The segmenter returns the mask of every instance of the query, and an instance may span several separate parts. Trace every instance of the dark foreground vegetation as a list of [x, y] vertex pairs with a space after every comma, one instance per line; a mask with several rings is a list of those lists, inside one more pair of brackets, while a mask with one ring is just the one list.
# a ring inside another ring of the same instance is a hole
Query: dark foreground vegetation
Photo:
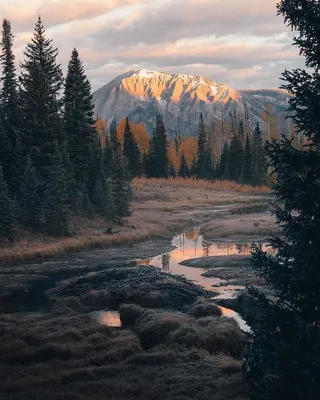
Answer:
[[[182, 278], [168, 275], [153, 268], [137, 267], [129, 264], [116, 267], [101, 265], [82, 270], [81, 277], [68, 279], [69, 269], [61, 264], [55, 272], [47, 274], [47, 284], [43, 284], [45, 277], [38, 275], [29, 277], [29, 285], [21, 286], [18, 276], [11, 275], [11, 279], [3, 280], [1, 284], [2, 292], [13, 297], [22, 289], [31, 295], [37, 293], [37, 302], [23, 301], [15, 307], [15, 314], [5, 309], [1, 300], [0, 337], [0, 374], [2, 378], [0, 400], [15, 399], [117, 399], [229, 399], [240, 400], [247, 398], [242, 368], [245, 338], [234, 321], [221, 316], [220, 310], [211, 300], [207, 299], [205, 291]], [[99, 325], [90, 315], [90, 310], [119, 309], [123, 328], [115, 328]]]

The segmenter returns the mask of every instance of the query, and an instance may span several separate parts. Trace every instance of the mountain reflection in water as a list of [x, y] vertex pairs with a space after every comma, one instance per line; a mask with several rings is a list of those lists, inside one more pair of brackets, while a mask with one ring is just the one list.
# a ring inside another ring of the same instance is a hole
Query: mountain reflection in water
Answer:
[[[137, 261], [137, 263], [144, 265], [152, 265], [160, 268], [167, 273], [182, 275], [209, 290], [213, 290], [212, 286], [215, 286], [226, 282], [218, 278], [210, 278], [202, 277], [203, 272], [208, 271], [208, 269], [187, 267], [179, 264], [186, 260], [203, 257], [216, 256], [250, 255], [251, 251], [251, 243], [214, 242], [206, 241], [201, 234], [199, 229], [193, 229], [193, 230], [183, 233], [177, 235], [173, 238], [172, 243], [176, 248], [170, 252], [157, 256], [151, 259]], [[233, 297], [234, 291], [244, 287], [229, 285], [213, 289], [221, 292], [222, 297], [228, 298]], [[257, 244], [264, 250], [269, 252], [270, 248], [264, 243]]]

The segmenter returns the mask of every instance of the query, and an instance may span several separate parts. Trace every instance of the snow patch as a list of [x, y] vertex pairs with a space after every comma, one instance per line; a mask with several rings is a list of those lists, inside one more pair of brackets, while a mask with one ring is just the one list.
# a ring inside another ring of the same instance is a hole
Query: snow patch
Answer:
[[141, 78], [151, 78], [155, 77], [159, 75], [159, 73], [155, 71], [145, 70], [147, 69], [143, 69], [141, 70], [137, 70], [134, 74]]

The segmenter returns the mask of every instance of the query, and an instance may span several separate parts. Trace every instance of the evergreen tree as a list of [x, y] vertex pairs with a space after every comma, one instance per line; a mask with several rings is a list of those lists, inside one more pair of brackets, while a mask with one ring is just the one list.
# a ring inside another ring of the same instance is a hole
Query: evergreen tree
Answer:
[[110, 139], [112, 148], [114, 153], [116, 153], [121, 146], [120, 145], [117, 134], [117, 124], [115, 118], [114, 118], [111, 123], [110, 126]]
[[229, 149], [227, 142], [225, 142], [221, 156], [217, 172], [218, 177], [221, 179], [225, 176], [225, 172], [227, 168], [228, 159]]
[[198, 142], [197, 165], [197, 176], [202, 179], [211, 179], [213, 175], [213, 166], [212, 157], [209, 148], [208, 135], [206, 131], [202, 114], [200, 116], [198, 131]]
[[20, 191], [20, 187], [23, 181], [24, 170], [25, 166], [25, 162], [24, 153], [21, 141], [19, 135], [16, 136], [14, 151], [13, 156], [14, 157], [12, 171], [13, 172], [11, 185], [12, 191], [15, 195], [19, 196]]
[[283, 137], [280, 144], [274, 139], [267, 147], [267, 152], [270, 162], [277, 174], [277, 178], [273, 188], [276, 196], [275, 213], [278, 223], [283, 229], [283, 237], [270, 240], [271, 247], [275, 250], [276, 256], [269, 255], [256, 247], [252, 257], [253, 266], [270, 286], [272, 296], [267, 296], [256, 289], [250, 289], [248, 301], [249, 311], [246, 317], [254, 333], [252, 346], [247, 362], [247, 369], [255, 390], [255, 399], [291, 400], [314, 399], [320, 398], [320, 358], [319, 354], [320, 332], [320, 276], [319, 272], [320, 260], [319, 246], [320, 242], [320, 141], [319, 126], [320, 122], [319, 105], [320, 100], [319, 87], [320, 12], [318, 1], [302, 1], [282, 0], [278, 5], [279, 12], [284, 15], [285, 20], [297, 33], [294, 43], [306, 58], [306, 67], [310, 68], [310, 72], [299, 69], [283, 73], [283, 78], [288, 83], [282, 87], [294, 95], [290, 101], [290, 109], [299, 133], [303, 134], [308, 138], [309, 144], [300, 150], [294, 148], [291, 142]]
[[93, 112], [93, 106], [91, 92], [91, 85], [85, 73], [78, 51], [74, 48], [69, 62], [64, 92], [64, 124], [70, 160], [73, 163], [75, 172], [75, 179], [79, 183], [86, 179], [88, 168], [88, 155], [91, 147], [97, 135], [94, 125]]
[[3, 122], [0, 113], [0, 162], [2, 166], [3, 175], [5, 180], [10, 180], [12, 177], [12, 160], [13, 162], [12, 146], [11, 141], [10, 141], [6, 130], [3, 124]]
[[150, 155], [150, 151], [146, 151], [143, 153], [143, 157], [142, 164], [144, 173], [146, 177], [150, 177], [151, 175]]
[[189, 173], [190, 171], [190, 176], [192, 177], [196, 177], [197, 171], [197, 159], [195, 153], [193, 156], [191, 167]]
[[180, 163], [179, 174], [178, 172], [179, 177], [186, 178], [190, 177], [190, 173], [186, 160], [184, 153], [183, 151], [182, 153]]
[[260, 186], [265, 184], [266, 182], [267, 167], [267, 163], [265, 155], [264, 147], [261, 130], [259, 124], [257, 123], [253, 136], [252, 157], [252, 174], [251, 183], [255, 186]]
[[21, 219], [23, 223], [26, 227], [31, 228], [36, 230], [40, 230], [43, 226], [42, 217], [42, 208], [39, 199], [39, 192], [40, 184], [37, 172], [35, 168], [32, 164], [30, 157], [28, 157], [25, 166], [23, 178], [20, 187], [20, 191], [18, 199], [19, 201], [21, 212]]
[[107, 178], [111, 178], [113, 173], [113, 149], [110, 135], [106, 135], [105, 141], [105, 145], [103, 149], [103, 158], [104, 170], [106, 177]]
[[48, 169], [48, 181], [46, 182], [44, 210], [44, 229], [50, 234], [56, 236], [63, 236], [69, 234], [69, 229], [68, 218], [69, 214], [68, 197], [68, 189], [66, 172], [62, 153], [59, 150], [58, 145], [56, 141], [56, 149], [51, 158], [51, 165]]
[[249, 135], [247, 135], [245, 148], [243, 152], [243, 156], [241, 172], [239, 180], [239, 183], [244, 184], [249, 184], [251, 183], [252, 173], [252, 164], [251, 147]]
[[20, 114], [18, 108], [18, 88], [15, 64], [15, 57], [13, 53], [13, 41], [14, 37], [11, 31], [11, 23], [4, 18], [2, 28], [2, 33], [0, 62], [2, 67], [2, 73], [1, 82], [2, 84], [0, 97], [1, 101], [1, 105], [0, 110], [1, 114], [4, 133], [8, 142], [5, 144], [7, 153], [10, 160], [10, 165], [2, 161], [3, 165], [3, 172], [9, 188], [12, 193], [15, 193], [16, 188], [12, 185], [14, 174], [16, 168], [15, 164], [15, 154], [14, 156], [17, 136], [19, 132], [19, 122]]
[[132, 197], [132, 190], [129, 181], [129, 177], [126, 171], [126, 166], [122, 156], [119, 148], [114, 155], [114, 172], [112, 181], [113, 197], [115, 200], [115, 221], [119, 223], [126, 217], [131, 216], [130, 204]]
[[126, 118], [126, 122], [124, 132], [124, 138], [123, 151], [124, 155], [127, 159], [129, 172], [132, 178], [140, 175], [141, 171], [141, 156], [140, 151], [131, 129], [128, 118]]
[[230, 179], [236, 182], [240, 181], [239, 180], [241, 170], [242, 162], [242, 147], [240, 139], [240, 136], [237, 134], [232, 137], [228, 154], [228, 164], [227, 162], [228, 171], [230, 175]]
[[169, 177], [176, 178], [177, 175], [173, 164], [172, 161], [170, 161], [169, 166]]
[[69, 154], [67, 150], [67, 146], [66, 143], [62, 143], [61, 147], [62, 159], [65, 171], [66, 182], [67, 186], [68, 198], [67, 202], [69, 206], [71, 212], [76, 213], [79, 209], [80, 205], [79, 204], [80, 190], [79, 183], [76, 182], [75, 177], [74, 164], [70, 160]]
[[60, 116], [61, 103], [59, 96], [63, 80], [61, 67], [57, 64], [56, 59], [58, 51], [52, 47], [52, 40], [47, 39], [45, 35], [45, 30], [39, 17], [35, 27], [32, 40], [27, 45], [24, 53], [25, 57], [25, 61], [19, 65], [22, 70], [20, 78], [21, 87], [20, 91], [24, 134], [23, 133], [25, 151], [30, 154], [33, 164], [38, 172], [41, 183], [47, 180], [49, 170], [48, 167], [55, 151], [55, 144], [57, 140], [61, 142], [63, 138], [62, 122]]
[[166, 130], [163, 122], [163, 118], [161, 115], [157, 115], [156, 120], [156, 127], [153, 133], [152, 141], [150, 162], [151, 166], [151, 173], [153, 177], [160, 178], [160, 177], [164, 178], [168, 177], [169, 160], [168, 155], [168, 140]]
[[2, 167], [0, 164], [0, 211], [1, 209], [0, 216], [0, 240], [3, 241], [7, 240], [9, 241], [13, 241], [15, 237], [16, 233], [16, 211], [14, 207], [14, 202], [10, 196], [8, 188], [3, 174]]

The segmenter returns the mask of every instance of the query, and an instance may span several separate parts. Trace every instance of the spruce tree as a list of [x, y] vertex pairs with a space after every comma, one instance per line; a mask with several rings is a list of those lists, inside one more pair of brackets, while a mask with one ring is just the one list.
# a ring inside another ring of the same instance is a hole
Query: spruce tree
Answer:
[[223, 149], [218, 167], [217, 172], [218, 177], [221, 179], [225, 176], [225, 172], [227, 168], [228, 159], [229, 149], [227, 142], [225, 142]]
[[249, 135], [247, 135], [246, 140], [245, 148], [243, 152], [243, 155], [241, 172], [239, 180], [239, 183], [244, 184], [249, 184], [251, 183], [252, 173], [252, 162], [251, 147]]
[[14, 158], [12, 165], [12, 172], [13, 174], [11, 179], [12, 179], [11, 185], [12, 191], [15, 195], [19, 196], [20, 191], [20, 187], [22, 183], [23, 179], [25, 165], [24, 150], [22, 146], [22, 143], [19, 135], [16, 136], [16, 137], [13, 156]]
[[228, 160], [227, 165], [230, 176], [230, 179], [236, 182], [240, 181], [239, 180], [241, 170], [242, 162], [242, 147], [240, 138], [241, 137], [237, 134], [232, 137], [228, 154]]
[[250, 289], [248, 303], [248, 312], [246, 318], [253, 331], [253, 342], [247, 361], [247, 369], [255, 390], [254, 399], [292, 400], [313, 399], [320, 399], [320, 357], [319, 353], [320, 333], [320, 254], [319, 250], [320, 242], [320, 138], [319, 127], [320, 121], [319, 106], [320, 98], [319, 89], [320, 79], [318, 71], [320, 67], [320, 10], [318, 1], [302, 1], [282, 0], [278, 5], [279, 13], [283, 14], [286, 23], [297, 32], [294, 42], [306, 59], [306, 66], [311, 70], [296, 69], [292, 71], [285, 71], [282, 78], [288, 82], [282, 87], [294, 95], [290, 101], [290, 109], [299, 134], [304, 134], [310, 143], [300, 150], [294, 148], [291, 142], [283, 137], [280, 144], [274, 139], [267, 147], [267, 155], [273, 168], [278, 175], [273, 187], [276, 196], [275, 213], [277, 222], [283, 229], [283, 237], [270, 239], [271, 246], [277, 255], [269, 255], [256, 247], [252, 257], [253, 266], [270, 286], [270, 297], [256, 289]]
[[32, 164], [30, 157], [27, 157], [25, 166], [24, 173], [20, 187], [20, 191], [18, 199], [20, 205], [21, 213], [21, 220], [24, 226], [37, 230], [39, 230], [43, 227], [42, 214], [42, 209], [41, 204], [39, 200], [39, 191], [40, 185], [39, 178], [37, 172], [35, 168]]
[[105, 141], [105, 145], [103, 149], [103, 160], [104, 170], [106, 177], [107, 178], [111, 178], [113, 173], [113, 158], [114, 156], [112, 144], [110, 135], [106, 135]]
[[139, 176], [141, 172], [141, 153], [130, 127], [129, 120], [127, 117], [124, 132], [124, 136], [123, 153], [127, 160], [129, 172], [132, 178]]
[[112, 188], [115, 208], [115, 221], [119, 223], [126, 217], [131, 215], [130, 203], [132, 199], [132, 190], [130, 185], [128, 173], [127, 174], [125, 161], [123, 158], [119, 147], [114, 154], [114, 172], [112, 180]]
[[184, 153], [183, 151], [181, 156], [180, 163], [179, 174], [178, 172], [179, 177], [186, 178], [190, 177], [190, 173], [186, 160]]
[[12, 145], [4, 125], [0, 113], [0, 162], [2, 166], [2, 170], [3, 172], [4, 178], [6, 181], [11, 179], [12, 177], [12, 168], [13, 156]]
[[208, 134], [207, 134], [202, 114], [200, 116], [198, 130], [198, 142], [197, 165], [197, 176], [202, 179], [211, 179], [213, 175], [213, 166], [212, 157], [209, 148]]
[[192, 177], [196, 177], [197, 171], [197, 159], [195, 154], [194, 153], [191, 166], [190, 171], [190, 176]]
[[19, 123], [20, 117], [18, 95], [18, 86], [15, 63], [15, 57], [13, 53], [13, 41], [14, 37], [11, 31], [11, 23], [4, 18], [2, 26], [2, 33], [0, 62], [2, 67], [1, 88], [0, 98], [1, 100], [1, 105], [0, 110], [1, 114], [4, 133], [8, 142], [5, 146], [10, 160], [10, 165], [2, 161], [3, 165], [3, 172], [9, 188], [13, 194], [17, 188], [13, 186], [13, 179], [16, 167], [15, 164], [15, 151], [17, 136], [19, 133]]
[[173, 161], [170, 161], [169, 166], [169, 177], [176, 178], [177, 174], [176, 175], [176, 171], [172, 162]]
[[44, 210], [44, 230], [51, 235], [58, 236], [69, 235], [69, 227], [68, 218], [70, 211], [68, 203], [68, 191], [67, 176], [62, 153], [59, 149], [58, 143], [56, 141], [56, 148], [51, 158], [51, 168], [48, 169], [48, 181], [46, 182]]
[[168, 139], [162, 116], [157, 114], [156, 121], [156, 125], [155, 129], [153, 133], [152, 141], [150, 162], [151, 166], [151, 173], [153, 177], [160, 178], [167, 178], [168, 176], [169, 161], [168, 154]]
[[16, 220], [16, 212], [13, 201], [10, 195], [7, 184], [4, 178], [2, 167], [0, 164], [0, 211], [1, 209], [0, 216], [0, 241], [2, 242], [7, 240], [9, 241], [13, 241], [16, 235], [16, 227], [17, 229]]
[[62, 122], [60, 117], [61, 103], [60, 96], [63, 80], [61, 67], [56, 61], [58, 51], [52, 45], [52, 40], [46, 38], [45, 31], [40, 17], [39, 17], [34, 30], [33, 37], [27, 45], [24, 53], [25, 57], [25, 61], [19, 65], [22, 69], [20, 78], [21, 88], [20, 92], [21, 100], [24, 147], [31, 158], [34, 166], [38, 172], [41, 182], [45, 182], [48, 177], [48, 167], [55, 151], [55, 141], [63, 141], [63, 135]]
[[64, 105], [64, 125], [68, 151], [70, 159], [74, 166], [75, 174], [75, 180], [79, 183], [86, 179], [88, 168], [88, 155], [91, 147], [97, 135], [96, 129], [94, 128], [93, 107], [91, 92], [91, 86], [85, 72], [77, 50], [73, 49], [70, 61], [69, 61], [63, 99]]
[[146, 177], [150, 177], [151, 176], [150, 155], [150, 151], [145, 151], [143, 154], [142, 165], [144, 174]]
[[266, 184], [267, 164], [266, 158], [265, 156], [264, 145], [263, 141], [262, 134], [259, 124], [257, 123], [253, 134], [252, 155], [252, 174], [251, 183], [255, 186], [260, 186]]

